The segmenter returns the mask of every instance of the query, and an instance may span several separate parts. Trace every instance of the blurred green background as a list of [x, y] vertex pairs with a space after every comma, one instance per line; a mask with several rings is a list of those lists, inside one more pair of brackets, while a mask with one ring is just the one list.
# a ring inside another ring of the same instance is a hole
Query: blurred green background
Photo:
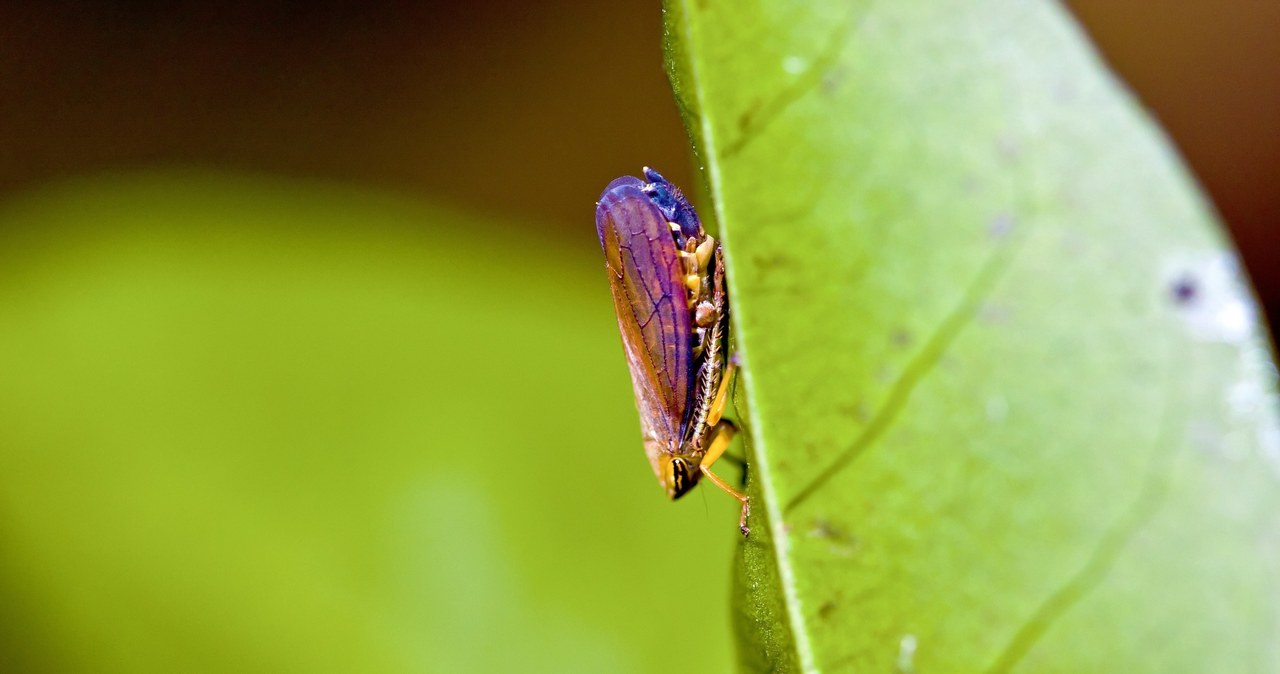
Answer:
[[[724, 671], [731, 664], [727, 595], [736, 508], [713, 489], [668, 504], [647, 466], [592, 225], [593, 198], [610, 178], [654, 164], [680, 185], [695, 183], [686, 142], [662, 69], [659, 7], [644, 3], [85, 3], [0, 5], [0, 671]], [[1274, 324], [1280, 300], [1277, 224], [1280, 170], [1280, 9], [1273, 3], [1113, 3], [1069, 2], [1106, 55], [1168, 129], [1228, 221]]]

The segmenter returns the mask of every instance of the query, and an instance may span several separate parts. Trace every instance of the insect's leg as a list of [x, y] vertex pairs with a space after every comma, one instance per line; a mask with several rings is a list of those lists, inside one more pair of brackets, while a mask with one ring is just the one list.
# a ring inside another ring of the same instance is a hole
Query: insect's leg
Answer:
[[719, 423], [727, 403], [729, 386], [735, 373], [738, 359], [736, 353], [729, 358], [716, 394], [712, 401], [707, 418], [707, 424], [713, 426]]
[[747, 520], [750, 510], [748, 496], [738, 491], [712, 472], [710, 468], [718, 460], [730, 443], [737, 431], [736, 426], [727, 420], [723, 420], [712, 429], [712, 440], [699, 465], [700, 472], [709, 479], [715, 485], [738, 500], [741, 504], [740, 529], [745, 537], [748, 533]]

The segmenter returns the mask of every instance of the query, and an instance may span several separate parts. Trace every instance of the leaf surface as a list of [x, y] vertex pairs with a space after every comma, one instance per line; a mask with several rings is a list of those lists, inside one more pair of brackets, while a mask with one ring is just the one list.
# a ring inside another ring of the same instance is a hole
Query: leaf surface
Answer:
[[750, 437], [754, 532], [741, 547], [735, 605], [741, 664], [748, 671], [898, 672], [1273, 671], [1280, 667], [1280, 610], [1280, 439], [1276, 419], [1275, 374], [1253, 299], [1212, 212], [1165, 139], [1103, 66], [1060, 6], [1037, 2], [747, 2], [672, 0], [667, 3], [668, 59], [673, 88], [695, 143], [726, 248], [737, 348], [746, 366], [737, 392]]

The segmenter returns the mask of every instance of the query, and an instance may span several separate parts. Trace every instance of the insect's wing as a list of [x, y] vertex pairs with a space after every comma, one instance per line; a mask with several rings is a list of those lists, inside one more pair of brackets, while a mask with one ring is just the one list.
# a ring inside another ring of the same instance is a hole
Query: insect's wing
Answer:
[[641, 182], [633, 177], [613, 181], [602, 195], [596, 211], [597, 229], [606, 258], [606, 267], [644, 429], [647, 435], [663, 440], [680, 438], [690, 396], [692, 328], [683, 281], [684, 267], [665, 217], [640, 188]]

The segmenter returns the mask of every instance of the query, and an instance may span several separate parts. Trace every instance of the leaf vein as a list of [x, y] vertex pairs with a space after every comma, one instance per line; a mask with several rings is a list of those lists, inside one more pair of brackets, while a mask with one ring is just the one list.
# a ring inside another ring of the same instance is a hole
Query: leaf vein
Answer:
[[763, 103], [753, 110], [747, 111], [741, 118], [741, 131], [737, 138], [727, 142], [721, 152], [721, 160], [727, 160], [737, 155], [752, 141], [759, 137], [768, 126], [792, 105], [804, 97], [820, 85], [827, 71], [836, 63], [856, 33], [854, 29], [860, 23], [858, 19], [870, 12], [870, 7], [859, 15], [856, 2], [846, 22], [835, 30], [817, 57], [796, 80], [771, 99]]
[[971, 321], [1002, 275], [1012, 264], [1016, 255], [1011, 241], [999, 245], [988, 257], [968, 285], [960, 301], [946, 316], [894, 383], [885, 401], [862, 432], [824, 469], [803, 488], [796, 492], [783, 508], [783, 513], [792, 512], [870, 448], [896, 420], [918, 385], [939, 361], [962, 331]]
[[1177, 455], [1177, 447], [1173, 447], [1176, 423], [1170, 412], [1172, 392], [1166, 398], [1146, 475], [1133, 502], [1104, 535], [1085, 563], [1077, 572], [1047, 598], [1018, 630], [988, 670], [988, 674], [1004, 674], [1011, 671], [1039, 641], [1052, 625], [1102, 583], [1126, 547], [1155, 515], [1165, 501], [1169, 488], [1169, 473], [1174, 459]]

